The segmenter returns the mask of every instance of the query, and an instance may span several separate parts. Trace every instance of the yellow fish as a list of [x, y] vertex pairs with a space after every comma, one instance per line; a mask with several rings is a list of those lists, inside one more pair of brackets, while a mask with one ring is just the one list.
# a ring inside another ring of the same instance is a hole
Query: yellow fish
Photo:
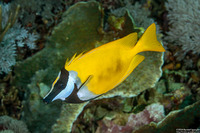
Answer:
[[154, 23], [148, 27], [141, 38], [137, 42], [137, 33], [132, 33], [120, 39], [107, 43], [88, 52], [84, 54], [81, 54], [76, 57], [76, 53], [69, 62], [66, 62], [65, 67], [59, 72], [58, 76], [52, 85], [50, 92], [43, 99], [45, 103], [49, 103], [55, 100], [60, 99], [69, 103], [79, 103], [93, 99], [105, 93], [114, 88], [124, 81], [131, 73], [145, 58], [144, 56], [137, 54], [144, 51], [151, 51], [164, 52], [165, 50], [161, 44], [157, 39], [156, 34], [156, 27]]

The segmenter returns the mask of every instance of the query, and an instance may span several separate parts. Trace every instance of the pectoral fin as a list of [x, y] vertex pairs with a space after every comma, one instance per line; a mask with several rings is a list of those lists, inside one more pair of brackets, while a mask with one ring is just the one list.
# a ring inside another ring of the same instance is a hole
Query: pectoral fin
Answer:
[[85, 82], [83, 82], [80, 86], [78, 90], [82, 88], [84, 86], [91, 80], [93, 76], [91, 75], [89, 75]]
[[132, 72], [145, 58], [144, 56], [140, 55], [135, 55], [132, 60], [127, 71], [124, 75], [119, 81], [113, 88], [114, 88], [124, 81]]

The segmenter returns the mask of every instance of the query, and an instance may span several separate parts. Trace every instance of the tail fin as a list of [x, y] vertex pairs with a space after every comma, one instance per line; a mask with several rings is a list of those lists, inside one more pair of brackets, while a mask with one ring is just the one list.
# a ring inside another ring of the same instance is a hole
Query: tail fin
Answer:
[[165, 50], [161, 44], [157, 39], [156, 32], [156, 27], [155, 23], [154, 23], [150, 25], [146, 30], [143, 35], [137, 43], [134, 49], [138, 52], [137, 53], [145, 51], [149, 51], [164, 52]]

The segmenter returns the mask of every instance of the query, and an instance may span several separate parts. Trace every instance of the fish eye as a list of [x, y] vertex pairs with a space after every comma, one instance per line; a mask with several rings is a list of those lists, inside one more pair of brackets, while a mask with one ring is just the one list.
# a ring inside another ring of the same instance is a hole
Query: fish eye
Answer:
[[60, 83], [58, 87], [61, 89], [65, 89], [63, 88], [65, 87], [63, 83]]

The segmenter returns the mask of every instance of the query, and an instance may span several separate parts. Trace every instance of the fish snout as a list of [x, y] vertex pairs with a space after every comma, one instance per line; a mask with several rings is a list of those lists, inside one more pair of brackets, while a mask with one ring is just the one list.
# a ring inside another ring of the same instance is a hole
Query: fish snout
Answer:
[[43, 99], [43, 102], [46, 104], [48, 104], [52, 101], [46, 97], [46, 98]]

